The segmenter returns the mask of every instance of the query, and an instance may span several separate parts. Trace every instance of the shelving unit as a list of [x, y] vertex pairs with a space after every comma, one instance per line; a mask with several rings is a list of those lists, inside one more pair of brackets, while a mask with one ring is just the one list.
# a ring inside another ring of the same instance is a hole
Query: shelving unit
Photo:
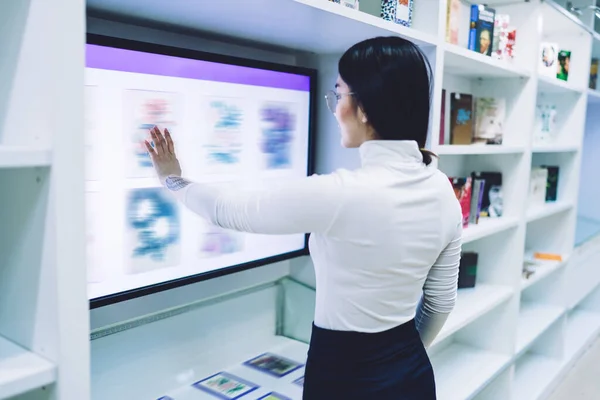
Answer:
[[[337, 75], [335, 64], [340, 54], [357, 41], [378, 35], [398, 35], [413, 41], [421, 47], [432, 65], [434, 73], [430, 147], [439, 156], [438, 167], [450, 176], [465, 176], [473, 171], [500, 171], [503, 175], [503, 217], [483, 219], [465, 229], [463, 236], [464, 249], [479, 252], [478, 277], [475, 289], [460, 289], [456, 306], [439, 336], [429, 350], [436, 374], [440, 399], [535, 399], [548, 393], [554, 380], [578, 354], [579, 350], [564, 351], [574, 328], [583, 320], [587, 326], [586, 339], [591, 341], [600, 324], [579, 308], [569, 311], [564, 289], [570, 272], [582, 259], [576, 256], [566, 259], [573, 251], [580, 154], [587, 103], [600, 97], [586, 89], [592, 36], [552, 3], [538, 1], [507, 4], [498, 0], [487, 3], [501, 13], [509, 13], [518, 31], [517, 53], [513, 62], [504, 62], [466, 50], [466, 22], [462, 24], [459, 45], [445, 43], [446, 2], [427, 0], [414, 3], [413, 25], [409, 28], [324, 0], [261, 0], [250, 3], [215, 2], [200, 4], [173, 2], [168, 7], [155, 4], [149, 6], [142, 0], [87, 0], [89, 10], [100, 16], [112, 15], [141, 24], [149, 20], [186, 29], [196, 29], [241, 45], [277, 51], [295, 57], [296, 64], [319, 68], [320, 91], [330, 88]], [[439, 144], [441, 101], [442, 89], [481, 96], [504, 97], [508, 103], [503, 145], [455, 146]], [[339, 130], [319, 95], [317, 172], [326, 173], [338, 167], [354, 167], [358, 165], [355, 154], [339, 149], [338, 136], [325, 134]], [[309, 341], [315, 292], [284, 285], [283, 333], [302, 341]], [[540, 41], [554, 41], [573, 50], [571, 78], [567, 82], [539, 75], [536, 67]], [[558, 200], [533, 209], [528, 206], [530, 168], [540, 165], [559, 165], [561, 170]], [[558, 103], [557, 134], [552, 141], [540, 143], [534, 140], [536, 104], [547, 100]], [[531, 250], [555, 252], [564, 256], [564, 262], [543, 263], [529, 279], [522, 278], [524, 253]], [[548, 371], [543, 379], [533, 379], [535, 371]], [[463, 15], [469, 15], [469, 5], [461, 3]], [[304, 260], [299, 269], [312, 268], [309, 260]], [[222, 15], [228, 15], [227, 24], [222, 23]]]
[[[221, 367], [210, 364], [194, 369], [202, 360], [174, 340], [168, 350], [152, 352], [136, 335], [115, 334], [94, 344], [91, 375], [119, 383], [111, 397], [104, 396], [110, 385], [98, 385], [90, 394], [88, 317], [85, 269], [83, 173], [85, 166], [83, 128], [85, 11], [108, 20], [113, 19], [156, 29], [141, 39], [175, 43], [186, 36], [192, 44], [199, 38], [217, 39], [246, 49], [280, 54], [295, 64], [318, 68], [321, 93], [331, 86], [337, 74], [335, 63], [340, 54], [355, 42], [375, 36], [398, 35], [421, 45], [434, 70], [430, 148], [440, 156], [439, 168], [451, 176], [463, 176], [477, 170], [503, 172], [503, 217], [484, 219], [464, 230], [464, 249], [480, 253], [477, 287], [459, 291], [457, 306], [430, 352], [438, 380], [439, 399], [485, 399], [502, 392], [504, 398], [531, 400], [547, 395], [556, 381], [600, 334], [600, 276], [590, 264], [600, 251], [581, 257], [574, 248], [576, 207], [586, 110], [590, 104], [600, 104], [600, 93], [587, 89], [589, 62], [596, 37], [550, 0], [510, 3], [494, 0], [488, 3], [500, 13], [509, 13], [517, 30], [517, 53], [512, 63], [500, 61], [466, 50], [468, 16], [462, 21], [459, 45], [445, 43], [446, 1], [428, 0], [415, 1], [412, 27], [406, 27], [324, 0], [191, 1], [149, 2], [145, 0], [32, 0], [4, 2], [0, 7], [4, 30], [0, 38], [0, 66], [9, 85], [0, 85], [0, 185], [14, 189], [0, 195], [0, 333], [0, 399], [37, 389], [40, 399], [73, 400], [113, 398], [126, 393], [152, 380], [149, 396], [168, 392], [161, 387], [175, 387], [192, 374]], [[498, 146], [439, 146], [441, 89], [507, 99], [504, 143]], [[258, 332], [245, 338], [254, 351], [272, 349], [270, 340], [278, 326], [271, 318], [285, 311], [264, 307], [245, 309], [244, 324], [232, 326], [211, 325], [212, 331], [193, 331], [197, 336], [184, 343], [213, 347], [202, 353], [214, 355], [226, 348], [233, 332]], [[337, 127], [321, 96], [317, 96], [317, 169], [324, 174], [338, 167], [357, 166], [356, 154], [338, 148]], [[558, 201], [530, 211], [526, 205], [531, 167], [540, 165], [561, 166]], [[553, 41], [573, 50], [569, 82], [540, 76], [536, 67], [540, 41]], [[548, 100], [558, 104], [557, 135], [551, 143], [539, 143], [534, 140], [536, 103]], [[529, 280], [521, 279], [525, 250], [540, 250], [571, 256], [567, 261], [541, 266]], [[185, 335], [185, 331], [162, 325], [164, 337]], [[309, 307], [303, 307], [301, 321], [311, 321]], [[136, 364], [136, 379], [126, 380], [132, 363]], [[261, 304], [274, 304], [278, 296], [268, 295]], [[305, 350], [307, 346], [282, 338], [288, 344]], [[167, 379], [160, 368], [178, 371]], [[469, 16], [469, 5], [461, 3], [463, 15]], [[106, 29], [105, 33], [120, 35], [125, 31]], [[309, 290], [302, 304], [312, 304]], [[161, 34], [168, 29], [178, 30], [178, 34]], [[300, 340], [308, 335], [298, 327]]]
[[25, 147], [0, 146], [0, 168], [13, 168], [36, 167], [46, 167], [51, 165], [51, 152], [48, 150], [42, 150], [32, 149]]
[[52, 363], [21, 347], [0, 337], [0, 398], [5, 399], [33, 390], [52, 383], [56, 380], [56, 366]]
[[86, 294], [83, 177], [83, 77], [84, 57], [82, 44], [85, 39], [84, 16], [85, 4], [83, 0], [59, 0], [50, 3], [43, 0], [29, 0], [0, 3], [0, 20], [3, 28], [0, 40], [0, 152], [0, 244], [0, 399], [27, 399], [84, 400], [89, 398], [89, 313]]
[[473, 398], [488, 384], [506, 368], [510, 365], [511, 357], [507, 355], [492, 352], [461, 344], [453, 344], [430, 358], [436, 373], [436, 384], [439, 388], [440, 400], [467, 400]]

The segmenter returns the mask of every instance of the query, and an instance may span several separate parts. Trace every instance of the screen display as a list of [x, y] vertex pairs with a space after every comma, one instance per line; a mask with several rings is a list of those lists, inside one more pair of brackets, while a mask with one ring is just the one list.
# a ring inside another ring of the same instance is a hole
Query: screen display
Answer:
[[305, 235], [272, 236], [240, 233], [212, 226], [177, 202], [159, 183], [143, 143], [151, 127], [168, 128], [175, 142], [175, 150], [187, 179], [212, 185], [232, 185], [242, 188], [267, 187], [307, 175], [309, 171], [309, 148], [312, 71], [273, 66], [256, 68], [237, 59], [233, 62], [214, 61], [209, 55], [162, 47], [156, 52], [146, 46], [143, 50], [120, 40], [118, 46], [104, 44], [102, 40], [88, 39], [86, 50], [85, 127], [88, 296], [92, 300], [123, 297], [131, 298], [141, 288], [159, 288], [167, 282], [185, 284], [185, 277], [209, 277], [211, 273], [305, 250]]

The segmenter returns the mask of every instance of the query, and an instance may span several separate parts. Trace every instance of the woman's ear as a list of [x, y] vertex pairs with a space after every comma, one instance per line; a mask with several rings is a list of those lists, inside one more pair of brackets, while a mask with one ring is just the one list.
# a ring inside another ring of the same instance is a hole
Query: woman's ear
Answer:
[[359, 106], [358, 109], [358, 117], [360, 121], [364, 124], [366, 124], [368, 121], [368, 119], [362, 108], [362, 107]]

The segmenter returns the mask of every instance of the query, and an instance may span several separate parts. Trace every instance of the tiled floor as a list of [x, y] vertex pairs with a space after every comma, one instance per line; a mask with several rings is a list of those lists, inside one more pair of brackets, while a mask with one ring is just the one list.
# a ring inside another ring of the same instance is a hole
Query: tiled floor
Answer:
[[596, 342], [585, 354], [568, 374], [548, 400], [600, 400], [600, 338]]

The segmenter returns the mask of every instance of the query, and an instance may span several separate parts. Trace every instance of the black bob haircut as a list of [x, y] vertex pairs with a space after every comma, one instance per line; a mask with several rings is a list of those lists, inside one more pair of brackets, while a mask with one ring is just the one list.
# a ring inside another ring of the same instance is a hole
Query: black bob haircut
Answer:
[[379, 140], [411, 140], [417, 142], [423, 156], [423, 162], [428, 166], [435, 155], [425, 149], [429, 126], [430, 105], [432, 82], [432, 68], [422, 51], [412, 42], [396, 36], [377, 37], [360, 42], [349, 48], [341, 57], [338, 64], [339, 75], [348, 86], [357, 104], [366, 115]]

